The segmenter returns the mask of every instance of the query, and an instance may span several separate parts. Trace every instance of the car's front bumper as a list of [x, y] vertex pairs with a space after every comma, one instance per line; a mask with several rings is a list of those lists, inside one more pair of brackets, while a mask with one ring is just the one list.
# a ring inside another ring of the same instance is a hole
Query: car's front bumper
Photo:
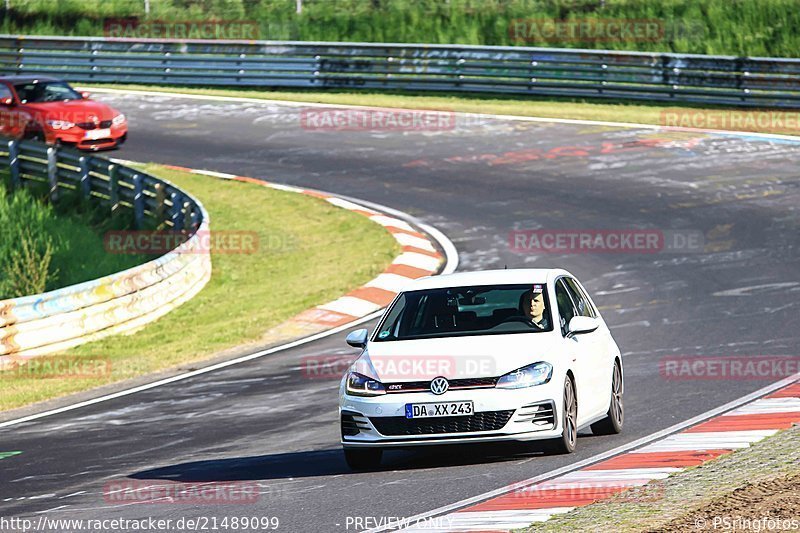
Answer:
[[[373, 397], [362, 397], [343, 394], [340, 403], [341, 444], [345, 447], [398, 447], [483, 442], [526, 441], [553, 438], [561, 435], [561, 387], [552, 381], [547, 384], [523, 389], [512, 390], [492, 388], [461, 390], [454, 390], [438, 396], [429, 392], [389, 394]], [[405, 405], [411, 403], [459, 402], [457, 401], [473, 401], [475, 419], [469, 420], [465, 417], [451, 417], [412, 419], [405, 419]]]
[[119, 126], [111, 126], [108, 130], [108, 135], [104, 135], [96, 138], [91, 138], [93, 134], [96, 130], [84, 130], [76, 127], [68, 130], [61, 130], [45, 129], [45, 135], [46, 141], [51, 144], [59, 143], [68, 146], [72, 146], [81, 150], [99, 150], [113, 148], [124, 143], [127, 137], [127, 125], [124, 124]]

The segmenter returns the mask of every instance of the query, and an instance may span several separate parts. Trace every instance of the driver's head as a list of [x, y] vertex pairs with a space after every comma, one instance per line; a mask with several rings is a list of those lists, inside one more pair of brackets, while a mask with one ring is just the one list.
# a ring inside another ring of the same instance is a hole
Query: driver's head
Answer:
[[528, 317], [540, 322], [545, 308], [544, 302], [543, 289], [543, 285], [534, 285], [533, 288], [525, 293], [523, 299], [523, 311]]

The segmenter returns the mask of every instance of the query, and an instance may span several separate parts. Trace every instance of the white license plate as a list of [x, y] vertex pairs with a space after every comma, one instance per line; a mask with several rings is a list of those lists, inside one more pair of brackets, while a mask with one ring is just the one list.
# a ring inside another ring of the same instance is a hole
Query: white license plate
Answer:
[[468, 416], [474, 414], [474, 407], [472, 401], [462, 401], [458, 402], [444, 402], [417, 404], [405, 404], [405, 414], [407, 419], [416, 418], [445, 417], [450, 416]]
[[86, 139], [94, 140], [104, 138], [111, 137], [111, 130], [108, 128], [102, 129], [90, 130], [86, 131], [85, 136]]

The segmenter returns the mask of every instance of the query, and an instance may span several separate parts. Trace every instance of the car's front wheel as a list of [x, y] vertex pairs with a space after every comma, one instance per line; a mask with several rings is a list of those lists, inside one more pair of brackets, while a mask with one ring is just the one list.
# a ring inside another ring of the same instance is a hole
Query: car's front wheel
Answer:
[[611, 435], [620, 433], [622, 429], [624, 421], [623, 387], [621, 367], [617, 362], [614, 366], [611, 391], [611, 398], [609, 410], [605, 418], [591, 425], [592, 432], [596, 435]]
[[354, 470], [367, 470], [376, 468], [380, 465], [382, 457], [382, 450], [369, 448], [365, 449], [360, 449], [344, 448], [344, 453], [345, 459], [349, 467]]
[[553, 448], [556, 453], [571, 453], [575, 451], [577, 442], [577, 399], [574, 384], [571, 378], [567, 376], [565, 382], [563, 396], [564, 403], [562, 417], [562, 436], [552, 441]]

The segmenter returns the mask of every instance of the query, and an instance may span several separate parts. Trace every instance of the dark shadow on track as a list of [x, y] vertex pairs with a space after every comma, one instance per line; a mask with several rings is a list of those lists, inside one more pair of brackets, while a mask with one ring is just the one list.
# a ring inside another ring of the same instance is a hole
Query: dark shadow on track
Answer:
[[[346, 465], [340, 448], [322, 450], [246, 457], [240, 457], [190, 462], [137, 472], [128, 476], [135, 479], [158, 479], [182, 482], [235, 481], [299, 478], [338, 475], [355, 473]], [[539, 444], [504, 443], [492, 445], [480, 444], [438, 447], [427, 449], [405, 450], [389, 450], [385, 453], [380, 470], [411, 470], [515, 461], [536, 457], [546, 458], [550, 453], [545, 445]]]

